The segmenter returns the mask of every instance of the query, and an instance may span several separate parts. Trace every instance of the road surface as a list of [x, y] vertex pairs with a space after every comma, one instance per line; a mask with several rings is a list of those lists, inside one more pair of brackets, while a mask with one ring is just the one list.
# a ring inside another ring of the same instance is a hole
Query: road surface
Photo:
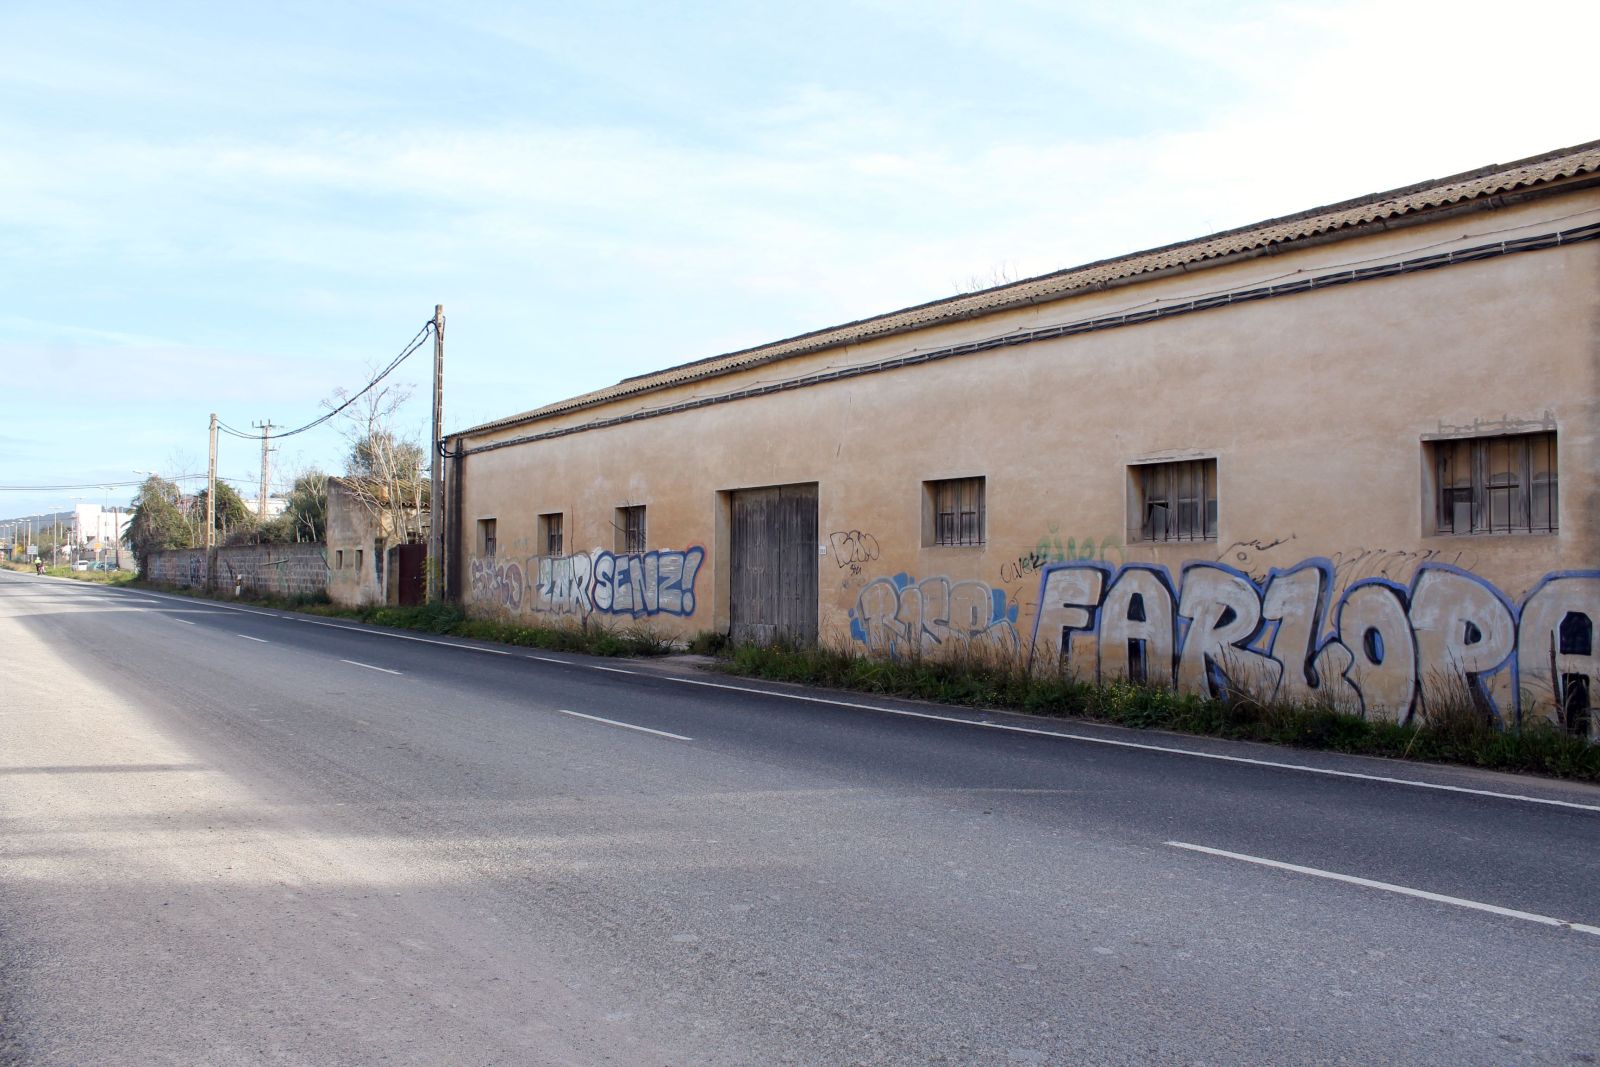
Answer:
[[1586, 1064], [1600, 1062], [1600, 790], [1578, 785], [991, 714], [722, 678], [679, 664], [608, 661], [381, 631], [340, 622], [4, 573], [0, 584], [0, 1064]]

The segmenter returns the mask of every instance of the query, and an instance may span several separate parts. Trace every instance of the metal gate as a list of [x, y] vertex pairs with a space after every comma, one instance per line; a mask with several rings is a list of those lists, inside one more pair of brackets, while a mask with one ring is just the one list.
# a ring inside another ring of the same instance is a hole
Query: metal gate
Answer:
[[395, 550], [396, 562], [396, 594], [398, 603], [403, 606], [413, 606], [422, 604], [425, 598], [427, 545], [422, 543], [398, 545]]
[[816, 483], [767, 487], [733, 492], [731, 503], [731, 639], [737, 643], [767, 644], [779, 639], [802, 644], [816, 643], [818, 627], [818, 488]]

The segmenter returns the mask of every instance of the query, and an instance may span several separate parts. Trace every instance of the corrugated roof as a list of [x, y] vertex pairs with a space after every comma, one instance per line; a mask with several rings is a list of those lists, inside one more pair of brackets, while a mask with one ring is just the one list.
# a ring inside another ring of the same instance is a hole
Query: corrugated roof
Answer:
[[1261, 249], [1576, 176], [1600, 172], [1600, 140], [1578, 146], [1313, 209], [1192, 240], [1092, 263], [968, 294], [948, 298], [627, 379], [612, 386], [458, 432], [464, 436], [494, 431], [656, 390], [700, 380], [786, 358], [1016, 307], [1048, 301], [1142, 275], [1213, 261]]

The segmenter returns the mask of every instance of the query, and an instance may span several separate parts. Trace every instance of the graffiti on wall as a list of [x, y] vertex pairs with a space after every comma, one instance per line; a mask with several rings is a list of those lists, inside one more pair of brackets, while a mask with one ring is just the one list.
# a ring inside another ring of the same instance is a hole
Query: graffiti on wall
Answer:
[[829, 536], [834, 562], [840, 568], [849, 567], [853, 573], [859, 573], [862, 564], [877, 561], [880, 557], [880, 547], [875, 537], [871, 534], [856, 530], [834, 531]]
[[704, 560], [704, 549], [696, 546], [683, 551], [664, 550], [635, 554], [618, 554], [604, 550], [560, 556], [534, 557], [526, 568], [515, 562], [500, 562], [492, 558], [474, 559], [471, 565], [472, 600], [502, 611], [517, 613], [525, 611], [585, 618], [595, 613], [643, 618], [664, 615], [686, 617], [694, 614], [696, 607], [695, 583]]
[[474, 601], [489, 604], [496, 608], [513, 612], [520, 611], [524, 593], [524, 579], [522, 567], [514, 561], [501, 562], [492, 557], [472, 559], [470, 567], [471, 594]]
[[1108, 534], [1098, 539], [1092, 536], [1080, 538], [1068, 536], [1063, 539], [1059, 525], [1052, 523], [1047, 531], [1032, 548], [1033, 553], [1052, 562], [1064, 562], [1078, 560], [1094, 560], [1110, 562], [1114, 559], [1117, 564], [1126, 563], [1126, 554], [1121, 538], [1114, 534]]
[[[1456, 549], [1413, 549], [1358, 546], [1331, 553], [1328, 558], [1334, 569], [1334, 592], [1339, 592], [1352, 583], [1369, 578], [1385, 578], [1400, 581], [1422, 563], [1442, 563], [1471, 571], [1477, 561], [1473, 553]], [[1247, 573], [1258, 583], [1264, 581], [1273, 568], [1286, 568], [1298, 561], [1292, 533], [1282, 539], [1233, 542], [1217, 556], [1216, 560]]]
[[991, 648], [1014, 654], [1022, 647], [1017, 629], [1018, 607], [1008, 603], [1004, 592], [980, 581], [932, 577], [917, 581], [904, 572], [889, 578], [874, 579], [860, 591], [854, 608], [849, 612], [851, 635], [873, 651], [893, 656], [923, 654], [943, 648]]
[[1217, 697], [1239, 692], [1304, 702], [1319, 701], [1379, 718], [1405, 722], [1430, 702], [1467, 698], [1505, 723], [1541, 718], [1561, 723], [1565, 709], [1588, 709], [1592, 694], [1600, 696], [1600, 663], [1593, 636], [1600, 617], [1600, 571], [1550, 573], [1516, 605], [1489, 583], [1456, 566], [1424, 561], [1406, 586], [1386, 578], [1361, 578], [1337, 592], [1338, 568], [1334, 560], [1314, 557], [1286, 569], [1273, 568], [1260, 582], [1232, 566], [1211, 562], [1186, 563], [1176, 583], [1165, 566], [1081, 561], [1052, 564], [1043, 571], [1033, 653], [1060, 653], [1063, 670], [1085, 680], [1135, 679]]
[[592, 612], [646, 617], [664, 614], [682, 618], [695, 613], [695, 582], [704, 559], [704, 550], [698, 546], [682, 551], [652, 551], [641, 554], [617, 554], [602, 550], [557, 557], [539, 557], [532, 610], [585, 617]]

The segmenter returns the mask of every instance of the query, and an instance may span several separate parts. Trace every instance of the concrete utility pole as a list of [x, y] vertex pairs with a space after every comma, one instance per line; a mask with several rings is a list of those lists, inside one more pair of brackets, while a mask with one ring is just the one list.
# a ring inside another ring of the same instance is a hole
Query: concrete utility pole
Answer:
[[218, 432], [218, 416], [213, 412], [210, 417], [207, 503], [204, 544], [206, 552], [206, 566], [205, 587], [208, 592], [213, 588], [216, 550], [215, 537], [215, 509]]
[[445, 319], [442, 305], [436, 305], [433, 323], [434, 337], [434, 367], [432, 423], [432, 447], [430, 455], [430, 503], [427, 578], [427, 602], [432, 603], [442, 600], [443, 554], [443, 517], [444, 507], [443, 466], [441, 460], [443, 405], [442, 388]]
[[267, 517], [267, 502], [269, 482], [269, 451], [270, 431], [273, 427], [270, 421], [252, 424], [262, 430], [262, 445], [260, 486], [258, 502], [258, 517], [263, 523]]

